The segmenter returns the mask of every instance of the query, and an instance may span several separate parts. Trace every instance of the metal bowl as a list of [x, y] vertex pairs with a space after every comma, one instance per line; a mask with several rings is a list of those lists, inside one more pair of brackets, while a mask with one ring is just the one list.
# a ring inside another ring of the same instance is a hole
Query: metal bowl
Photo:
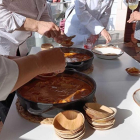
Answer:
[[104, 44], [100, 44], [96, 46], [92, 49], [92, 50], [95, 55], [99, 58], [104, 59], [115, 59], [121, 56], [124, 52], [125, 51], [123, 51], [117, 46]]
[[93, 62], [94, 56], [93, 52], [90, 51], [85, 49], [80, 48], [76, 48], [70, 47], [71, 48], [65, 47], [60, 47], [61, 50], [65, 53], [79, 53], [86, 54], [90, 56], [90, 59], [84, 61], [78, 62], [67, 62], [67, 64], [66, 68], [72, 68], [77, 70], [78, 71], [82, 71], [86, 70], [91, 67], [91, 66]]

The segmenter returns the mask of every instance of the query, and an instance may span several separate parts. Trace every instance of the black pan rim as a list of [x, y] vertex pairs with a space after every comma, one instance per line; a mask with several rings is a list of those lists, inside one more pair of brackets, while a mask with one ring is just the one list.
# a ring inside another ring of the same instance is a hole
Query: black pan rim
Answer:
[[[61, 48], [64, 49], [73, 49], [86, 51], [92, 54], [92, 56], [90, 56], [91, 58], [84, 61], [76, 62], [67, 62], [68, 64], [72, 64], [72, 63], [76, 64], [84, 62], [87, 62], [94, 59], [94, 53], [91, 51], [81, 48], [76, 48], [72, 47], [68, 48], [64, 47], [59, 47], [61, 50]], [[85, 54], [87, 53], [82, 53]], [[73, 50], [73, 52], [74, 52], [74, 51]], [[64, 51], [64, 53], [65, 53], [65, 52]]]
[[17, 96], [18, 96], [27, 102], [30, 102], [35, 104], [46, 105], [51, 105], [55, 106], [59, 105], [63, 105], [71, 103], [74, 103], [78, 101], [83, 100], [89, 96], [94, 92], [95, 93], [97, 85], [96, 84], [95, 80], [94, 79], [90, 77], [85, 74], [78, 71], [68, 70], [65, 71], [73, 71], [75, 73], [81, 74], [87, 77], [87, 78], [91, 78], [89, 79], [94, 83], [94, 87], [90, 94], [88, 94], [88, 95], [84, 97], [70, 102], [62, 103], [55, 103], [57, 104], [49, 103], [45, 103], [35, 102], [27, 99], [21, 96], [19, 92], [18, 94], [18, 89], [16, 92]]

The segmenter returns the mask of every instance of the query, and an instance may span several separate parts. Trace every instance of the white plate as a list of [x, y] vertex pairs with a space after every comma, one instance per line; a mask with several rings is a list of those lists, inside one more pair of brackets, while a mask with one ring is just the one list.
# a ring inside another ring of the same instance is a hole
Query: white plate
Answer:
[[95, 55], [100, 58], [105, 59], [115, 59], [122, 55], [122, 54], [125, 52], [120, 49], [120, 48], [113, 46], [107, 46], [107, 44], [98, 44], [100, 45], [95, 46], [92, 50]]
[[133, 98], [136, 103], [136, 104], [140, 106], [140, 89], [139, 89], [135, 91], [133, 95]]

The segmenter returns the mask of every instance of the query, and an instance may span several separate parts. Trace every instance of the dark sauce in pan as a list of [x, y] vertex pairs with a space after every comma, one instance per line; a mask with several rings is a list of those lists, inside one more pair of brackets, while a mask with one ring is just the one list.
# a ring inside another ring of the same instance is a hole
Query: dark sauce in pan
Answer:
[[66, 60], [66, 62], [78, 62], [85, 61], [91, 58], [89, 55], [80, 53], [64, 53]]
[[79, 79], [77, 79], [73, 77], [61, 76], [62, 77], [57, 76], [56, 77], [52, 77], [47, 80], [47, 79], [44, 81], [38, 80], [36, 79], [31, 81], [20, 88], [18, 89], [18, 93], [21, 94], [22, 97], [31, 101], [43, 103], [49, 103], [53, 104], [60, 103], [65, 103], [77, 100], [86, 96], [90, 94], [91, 93], [93, 88], [85, 82]]

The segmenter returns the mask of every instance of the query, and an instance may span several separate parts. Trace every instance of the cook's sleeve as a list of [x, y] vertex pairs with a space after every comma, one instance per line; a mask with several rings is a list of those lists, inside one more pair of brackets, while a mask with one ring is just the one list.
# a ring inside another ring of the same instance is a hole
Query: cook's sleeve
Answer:
[[82, 24], [94, 35], [98, 35], [104, 28], [104, 27], [101, 22], [100, 22], [89, 13], [86, 9], [86, 0], [76, 0], [75, 3], [75, 9], [77, 16], [81, 23]]
[[114, 0], [110, 0], [110, 1], [104, 12], [101, 17], [99, 21], [106, 29], [108, 23], [111, 12], [111, 10]]
[[10, 94], [16, 83], [18, 78], [19, 72], [18, 65], [14, 61], [4, 57], [0, 56], [0, 101], [5, 100], [9, 94]]
[[46, 2], [46, 5], [44, 10], [41, 16], [40, 21], [55, 22], [53, 20], [52, 13], [51, 6], [49, 2]]
[[7, 32], [10, 32], [8, 33], [12, 32], [17, 29], [21, 27], [24, 23], [26, 19], [27, 18], [23, 16], [14, 12], [8, 11], [10, 10], [7, 10], [2, 1], [3, 0], [0, 0], [0, 30]]
[[123, 0], [123, 3], [127, 6], [128, 5], [126, 1], [127, 0]]

